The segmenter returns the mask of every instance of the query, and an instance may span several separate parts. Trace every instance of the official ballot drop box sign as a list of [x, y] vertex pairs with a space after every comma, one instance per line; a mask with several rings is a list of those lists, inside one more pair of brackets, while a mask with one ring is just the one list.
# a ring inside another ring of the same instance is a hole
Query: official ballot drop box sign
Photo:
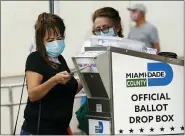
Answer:
[[121, 54], [116, 53], [112, 53], [112, 66], [113, 84], [114, 118], [114, 128], [115, 134], [169, 134], [184, 133], [184, 91], [183, 87], [184, 81], [183, 77], [184, 73], [183, 66], [160, 62], [142, 58]]

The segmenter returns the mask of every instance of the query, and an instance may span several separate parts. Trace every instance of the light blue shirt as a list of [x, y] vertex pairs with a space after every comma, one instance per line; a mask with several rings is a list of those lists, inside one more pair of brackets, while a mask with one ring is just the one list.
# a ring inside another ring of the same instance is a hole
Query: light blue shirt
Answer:
[[138, 26], [133, 27], [130, 32], [128, 36], [128, 40], [129, 39], [142, 42], [145, 43], [146, 46], [150, 48], [152, 48], [152, 44], [155, 43], [159, 43], [159, 41], [158, 32], [155, 26], [147, 22], [141, 26], [138, 27]]

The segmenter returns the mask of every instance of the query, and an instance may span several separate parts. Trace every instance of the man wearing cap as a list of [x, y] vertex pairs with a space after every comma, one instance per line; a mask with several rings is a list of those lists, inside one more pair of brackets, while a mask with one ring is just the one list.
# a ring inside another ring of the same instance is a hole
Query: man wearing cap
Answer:
[[138, 41], [145, 43], [146, 46], [150, 48], [154, 48], [157, 49], [157, 53], [159, 53], [160, 48], [159, 47], [159, 40], [158, 33], [156, 27], [145, 20], [145, 15], [147, 10], [145, 6], [142, 4], [136, 4], [131, 7], [127, 9], [131, 12], [131, 18], [136, 24], [131, 30], [129, 33], [128, 38], [129, 39], [135, 40]]

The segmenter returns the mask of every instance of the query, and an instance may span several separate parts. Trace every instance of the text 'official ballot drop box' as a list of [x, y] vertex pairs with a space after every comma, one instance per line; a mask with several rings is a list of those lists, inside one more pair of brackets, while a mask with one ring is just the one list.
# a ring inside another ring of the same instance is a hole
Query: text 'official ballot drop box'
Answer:
[[152, 134], [156, 135], [167, 134], [184, 134], [184, 87], [183, 89], [184, 79], [183, 77], [184, 73], [184, 62], [183, 60], [168, 58], [160, 56], [139, 52], [107, 46], [109, 47], [87, 47], [85, 52], [73, 57], [73, 61], [76, 69], [90, 65], [90, 67], [78, 72], [79, 77], [81, 80], [87, 95], [88, 99], [89, 112], [88, 116], [89, 122], [89, 134]]

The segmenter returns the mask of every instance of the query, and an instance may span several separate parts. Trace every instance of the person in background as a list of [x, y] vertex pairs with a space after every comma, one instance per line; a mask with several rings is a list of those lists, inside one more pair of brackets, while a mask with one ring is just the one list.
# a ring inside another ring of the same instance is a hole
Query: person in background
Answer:
[[[92, 29], [92, 33], [93, 35], [102, 36], [108, 36], [119, 37], [123, 38], [123, 29], [121, 23], [121, 18], [118, 11], [115, 9], [111, 7], [104, 7], [97, 10], [93, 13], [92, 20], [93, 24]], [[84, 52], [84, 48], [86, 47], [90, 47], [91, 45], [89, 40], [85, 41], [82, 47], [81, 52]]]
[[122, 30], [121, 19], [119, 15], [119, 12], [115, 9], [111, 7], [105, 7], [101, 8], [95, 11], [92, 18], [93, 25], [93, 29], [92, 32], [94, 35], [109, 36], [115, 36], [124, 37], [122, 33]]
[[157, 55], [160, 51], [159, 40], [158, 32], [155, 26], [150, 23], [147, 21], [146, 20], [146, 14], [147, 10], [145, 6], [142, 4], [136, 4], [131, 7], [127, 9], [130, 11], [130, 16], [132, 20], [133, 21], [137, 24], [132, 28], [130, 32], [129, 31], [128, 39], [139, 41], [145, 43], [146, 46], [150, 48], [155, 48], [157, 51]]
[[[104, 7], [99, 9], [98, 9], [93, 13], [92, 18], [92, 20], [93, 24], [92, 29], [93, 27], [92, 32], [93, 35], [102, 36], [111, 36], [115, 37], [117, 36], [123, 38], [123, 30], [121, 22], [121, 18], [118, 11], [115, 9], [111, 7]], [[84, 52], [85, 48], [86, 47], [90, 47], [91, 45], [89, 40], [85, 41], [82, 47], [81, 52]], [[81, 102], [82, 105], [86, 100], [86, 97], [82, 97]], [[83, 91], [82, 89], [82, 93], [85, 93], [84, 89]]]
[[64, 33], [65, 35], [65, 26], [63, 20], [59, 16], [52, 14], [47, 13], [43, 13], [38, 16], [38, 19], [35, 25], [35, 31], [36, 51], [30, 50], [33, 51], [27, 58], [25, 70], [26, 74], [27, 87], [28, 93], [28, 98], [26, 107], [24, 113], [24, 120], [21, 131], [21, 135], [37, 135], [35, 134], [44, 135], [69, 135], [68, 129], [72, 116], [73, 105], [75, 96], [82, 88], [82, 84], [69, 74], [70, 71], [64, 58], [61, 54], [65, 48]]

